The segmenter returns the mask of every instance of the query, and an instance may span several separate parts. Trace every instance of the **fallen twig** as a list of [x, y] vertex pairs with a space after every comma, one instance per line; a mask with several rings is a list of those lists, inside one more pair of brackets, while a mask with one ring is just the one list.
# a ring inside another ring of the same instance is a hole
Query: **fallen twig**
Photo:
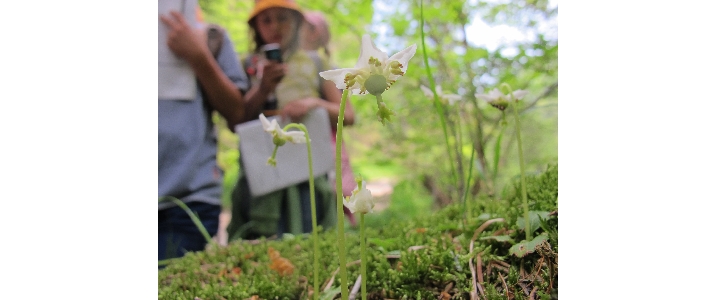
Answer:
[[530, 291], [529, 298], [530, 300], [534, 300], [535, 298], [535, 294], [538, 288], [539, 287], [534, 287], [531, 292]]
[[480, 293], [483, 298], [486, 299], [486, 296], [484, 292], [483, 287], [482, 285], [484, 281], [483, 278], [482, 263], [482, 259], [479, 253], [477, 253], [476, 258], [476, 269], [478, 282], [477, 286]]
[[428, 246], [412, 246], [408, 248], [408, 252], [415, 251], [423, 249], [428, 248]]
[[505, 220], [502, 218], [494, 218], [496, 219], [491, 219], [486, 221], [480, 226], [477, 229], [474, 233], [473, 238], [472, 236], [472, 241], [476, 239], [479, 233], [480, 233], [493, 223], [498, 222], [502, 222]]
[[502, 275], [499, 272], [499, 277], [503, 284], [504, 288], [506, 292], [506, 295], [507, 299], [510, 299], [509, 294], [509, 290], [507, 285]]
[[[478, 269], [479, 276], [477, 276], [477, 268], [474, 266], [472, 257], [469, 258], [469, 266], [471, 270], [472, 274], [472, 300], [475, 294], [478, 299], [479, 292], [485, 299], [485, 295], [481, 283], [483, 283], [483, 276], [481, 268], [481, 257], [477, 252], [477, 261], [476, 265]], [[489, 226], [493, 223], [498, 222], [502, 222], [505, 220], [502, 218], [494, 218], [496, 219], [487, 220], [480, 226], [476, 229], [472, 238], [470, 242], [470, 246], [469, 253], [472, 253], [474, 248], [474, 243], [479, 234]]]
[[[473, 257], [469, 257], [469, 266], [472, 276], [472, 281], [471, 299], [473, 300], [478, 299], [478, 290], [477, 285], [478, 287], [476, 272], [473, 262]], [[469, 252], [473, 252], [474, 241], [475, 240], [471, 240]]]
[[450, 282], [450, 283], [446, 285], [444, 289], [440, 294], [437, 299], [438, 300], [448, 300], [452, 297], [451, 296], [448, 292], [454, 287], [454, 282]]
[[[323, 292], [326, 292], [332, 286], [335, 279], [336, 274], [340, 271], [340, 268], [337, 268], [332, 274], [331, 278], [327, 281], [322, 289]], [[358, 264], [362, 261], [361, 260], [357, 260], [346, 264], [347, 267]]]
[[359, 275], [356, 280], [348, 297], [349, 299], [350, 300], [355, 300], [357, 296], [359, 290], [360, 290], [362, 279], [361, 275]]
[[505, 228], [501, 228], [497, 230], [491, 235], [493, 236], [497, 236], [503, 233], [508, 230]]

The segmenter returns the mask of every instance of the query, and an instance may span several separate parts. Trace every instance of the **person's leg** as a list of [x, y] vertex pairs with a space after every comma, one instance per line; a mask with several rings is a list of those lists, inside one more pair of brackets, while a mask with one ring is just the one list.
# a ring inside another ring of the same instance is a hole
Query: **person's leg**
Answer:
[[[185, 252], [204, 250], [207, 242], [204, 236], [196, 226], [189, 216], [182, 208], [176, 206], [158, 211], [158, 254], [159, 260], [184, 256]], [[217, 232], [219, 224], [219, 215], [222, 208], [218, 205], [214, 205], [201, 202], [186, 203], [190, 210], [197, 213], [200, 220], [210, 236], [214, 236]]]
[[312, 232], [311, 202], [311, 198], [309, 186], [309, 181], [299, 184], [300, 199], [302, 214], [302, 228], [304, 233], [308, 233]]
[[[306, 233], [311, 233], [312, 231], [311, 202], [311, 195], [308, 181], [299, 185], [301, 203], [303, 215], [302, 216], [303, 231]], [[315, 199], [316, 214], [318, 225], [320, 221], [324, 218], [323, 195], [324, 195], [317, 185], [315, 184]], [[315, 183], [316, 183], [317, 179], [315, 179]]]
[[228, 241], [231, 242], [240, 239], [254, 239], [259, 237], [248, 228], [248, 223], [251, 222], [251, 201], [252, 197], [250, 193], [246, 176], [240, 171], [237, 182], [231, 194], [231, 218], [226, 230], [228, 234]]

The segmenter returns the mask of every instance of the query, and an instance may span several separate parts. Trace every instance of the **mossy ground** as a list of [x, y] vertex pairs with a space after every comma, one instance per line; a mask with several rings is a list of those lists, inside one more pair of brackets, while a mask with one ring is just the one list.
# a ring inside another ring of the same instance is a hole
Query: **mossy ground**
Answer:
[[[367, 228], [368, 247], [367, 286], [369, 299], [471, 299], [474, 292], [481, 299], [557, 299], [558, 277], [558, 165], [549, 165], [545, 173], [527, 178], [527, 188], [533, 225], [531, 229], [535, 244], [524, 241], [523, 216], [518, 181], [504, 192], [501, 199], [481, 199], [465, 204], [455, 204], [410, 220], [387, 221], [378, 228]], [[311, 235], [285, 236], [280, 240], [238, 241], [223, 247], [210, 245], [206, 251], [190, 253], [159, 271], [159, 299], [305, 299], [312, 294], [313, 264], [313, 251]], [[332, 230], [319, 233], [321, 299], [333, 299], [339, 295], [340, 278], [337, 273], [339, 263], [337, 254], [336, 230]], [[359, 275], [359, 235], [351, 231], [346, 234], [349, 285], [350, 290]], [[269, 255], [270, 248], [276, 250], [283, 260], [281, 264]], [[471, 215], [465, 219], [466, 211]]]

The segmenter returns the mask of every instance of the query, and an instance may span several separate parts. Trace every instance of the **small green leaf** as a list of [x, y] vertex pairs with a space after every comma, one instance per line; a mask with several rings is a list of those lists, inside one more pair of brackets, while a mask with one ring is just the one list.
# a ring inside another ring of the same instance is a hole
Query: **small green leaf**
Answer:
[[492, 216], [491, 214], [487, 213], [483, 213], [477, 217], [477, 219], [482, 220], [487, 220], [491, 218]]
[[330, 300], [334, 299], [337, 295], [341, 294], [341, 286], [336, 286], [324, 291], [320, 294], [320, 300]]
[[380, 239], [376, 238], [369, 238], [367, 243], [373, 244], [379, 247], [381, 247], [385, 249], [394, 249], [397, 242], [397, 238]]
[[509, 254], [512, 254], [518, 257], [522, 257], [529, 253], [534, 252], [536, 247], [548, 239], [546, 235], [543, 234], [536, 237], [531, 241], [529, 242], [525, 240], [513, 246], [509, 249]]
[[[540, 219], [544, 219], [544, 220], [548, 219], [550, 212], [544, 211], [530, 211], [529, 214], [529, 233], [532, 233], [540, 227]], [[517, 220], [516, 224], [518, 227], [523, 229], [525, 225], [523, 217], [518, 217]]]

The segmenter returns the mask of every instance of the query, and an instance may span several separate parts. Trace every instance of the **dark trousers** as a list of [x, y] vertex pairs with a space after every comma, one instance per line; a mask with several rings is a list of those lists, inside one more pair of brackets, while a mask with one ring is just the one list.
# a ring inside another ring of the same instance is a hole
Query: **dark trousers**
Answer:
[[[313, 229], [311, 214], [311, 197], [309, 185], [309, 181], [298, 184], [299, 189], [301, 208], [304, 213], [302, 215], [302, 227], [304, 233], [311, 233]], [[279, 222], [278, 236], [280, 236], [286, 232], [287, 232], [287, 227], [286, 220], [287, 216], [286, 199], [282, 203], [281, 216]], [[322, 205], [322, 201], [317, 200], [315, 204], [318, 223], [323, 217], [324, 209]]]
[[[176, 206], [158, 211], [158, 253], [159, 261], [170, 258], [181, 257], [186, 253], [192, 251], [201, 251], [205, 249], [207, 241], [188, 215], [182, 208]], [[201, 222], [209, 234], [213, 236], [217, 234], [219, 223], [219, 216], [222, 208], [218, 205], [214, 205], [201, 202], [190, 202], [185, 204], [193, 211], [197, 213]]]

